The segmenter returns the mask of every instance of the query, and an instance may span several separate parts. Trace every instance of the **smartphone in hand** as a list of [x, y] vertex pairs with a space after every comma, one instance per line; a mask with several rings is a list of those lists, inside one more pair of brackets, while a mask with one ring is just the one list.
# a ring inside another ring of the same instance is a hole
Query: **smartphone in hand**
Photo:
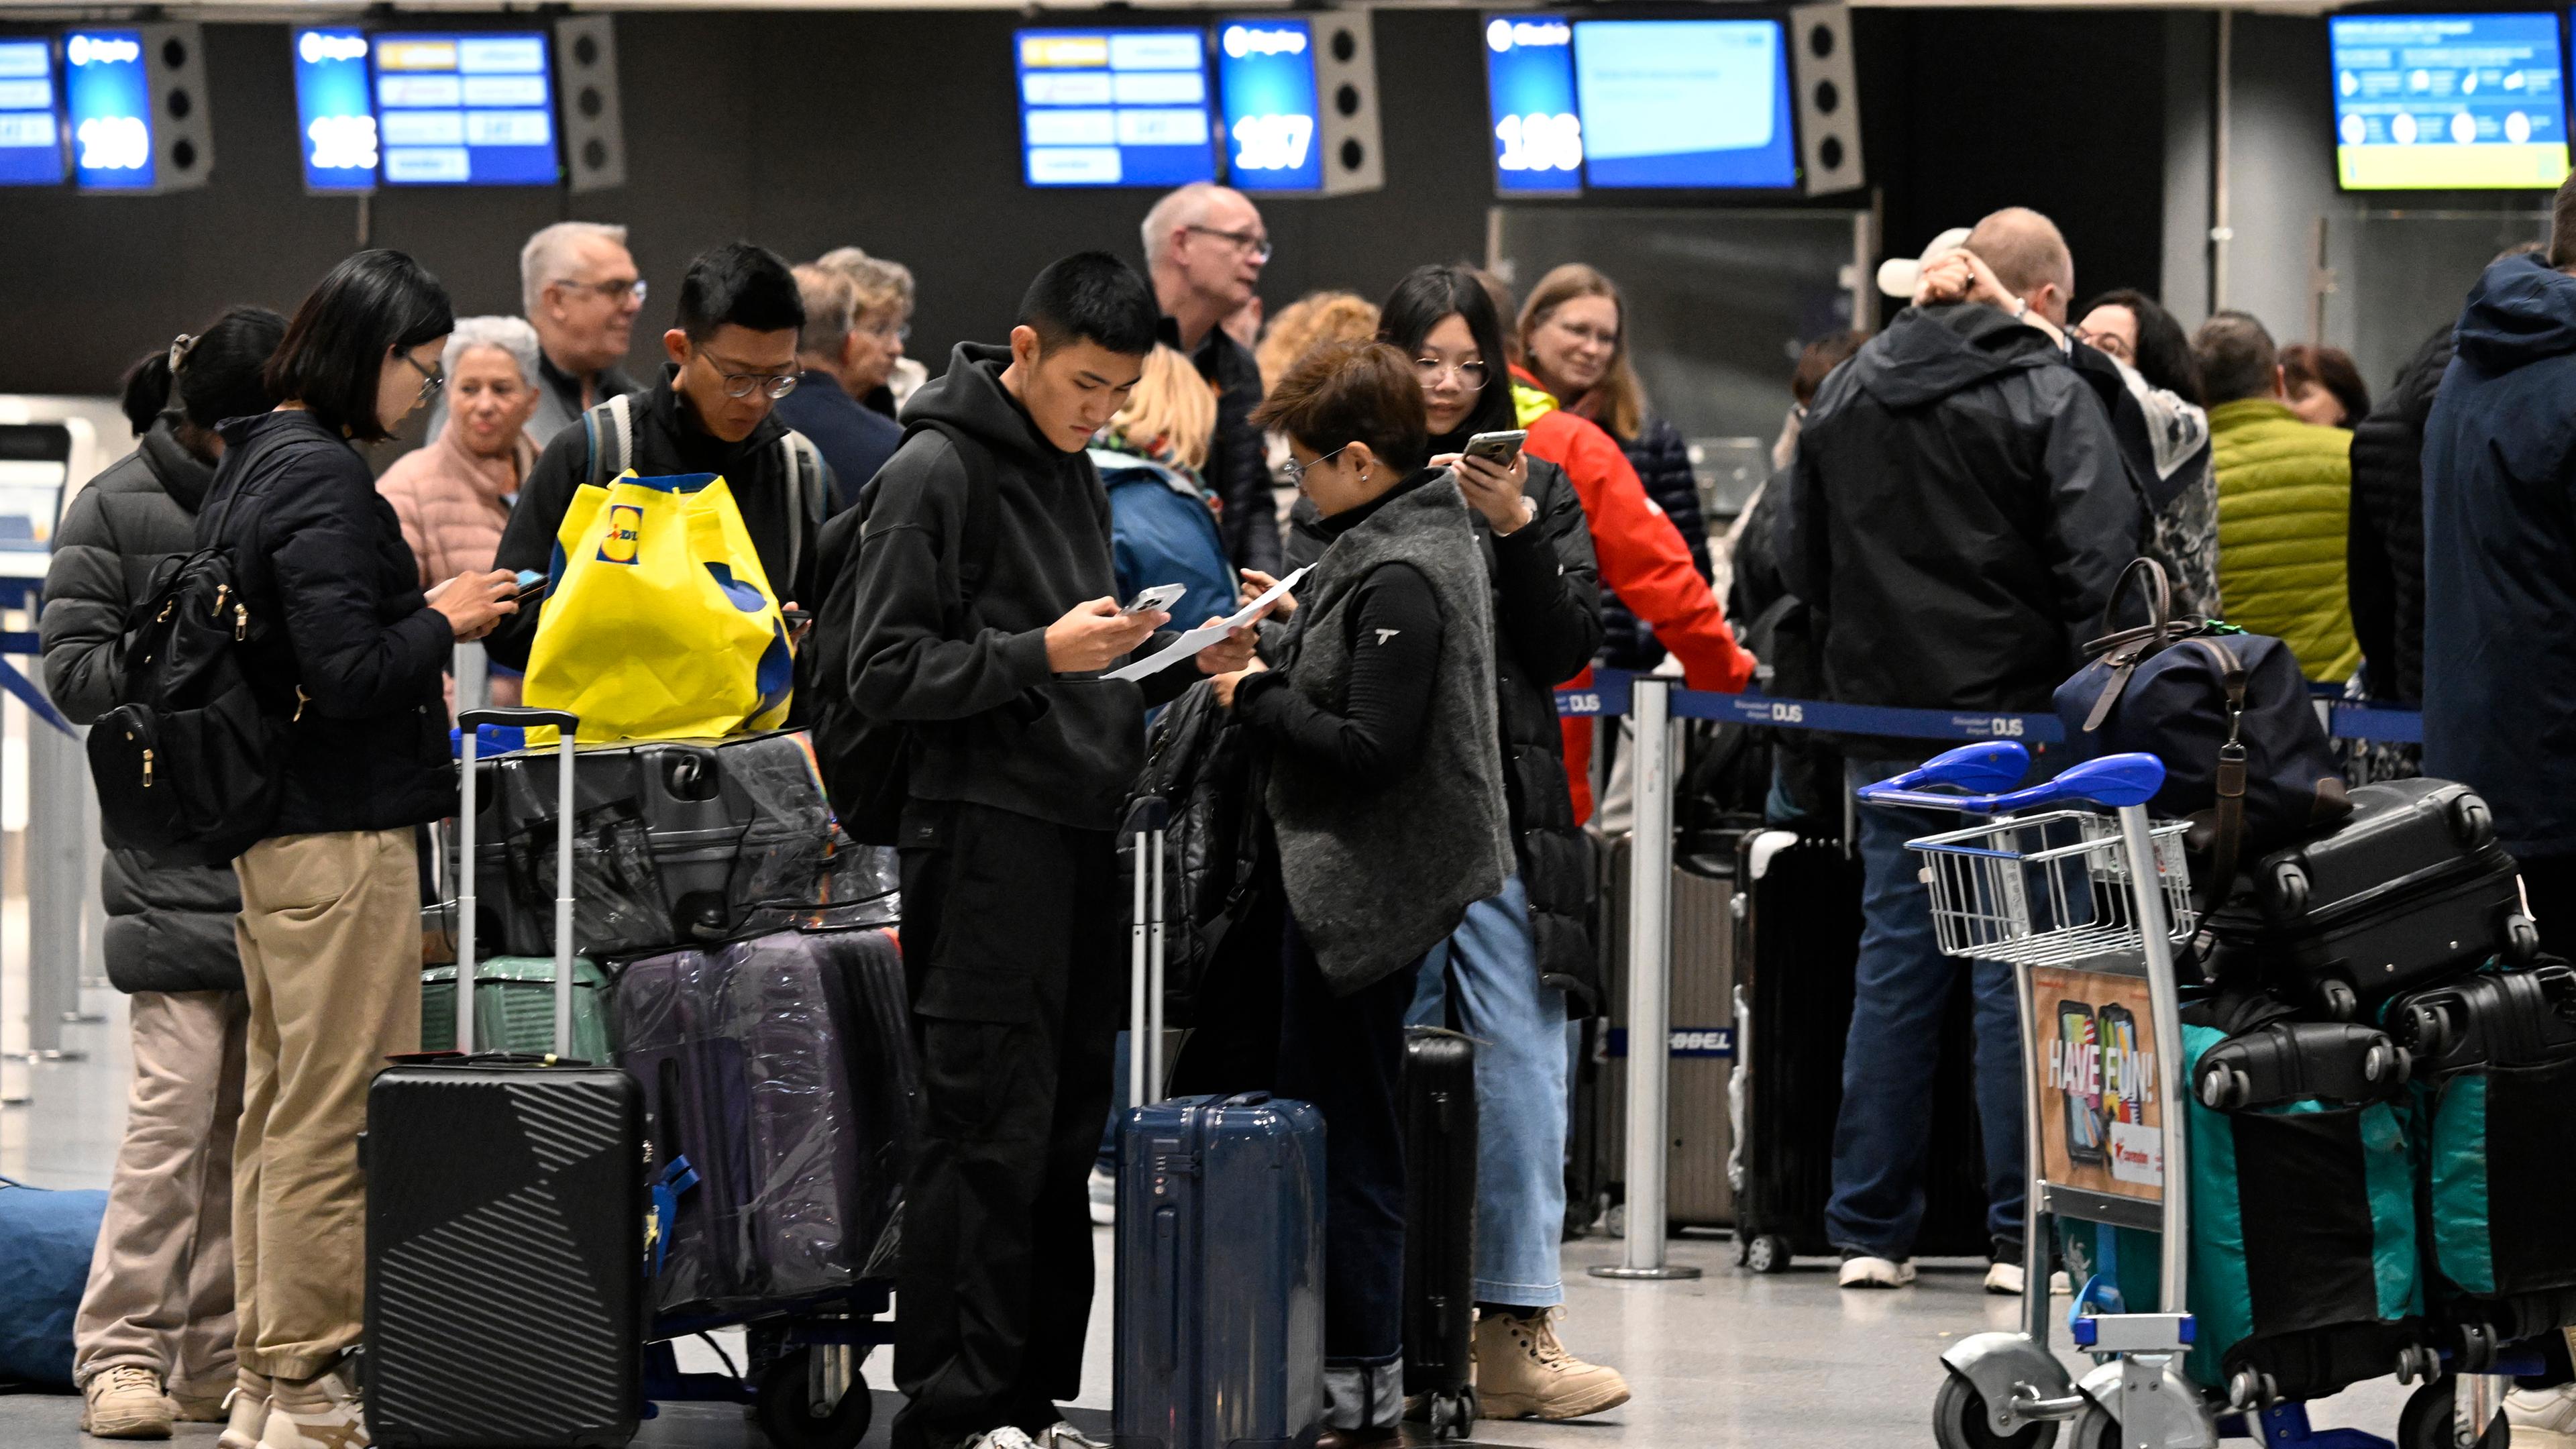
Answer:
[[1187, 593], [1186, 586], [1181, 584], [1163, 584], [1146, 587], [1133, 599], [1123, 606], [1122, 613], [1131, 616], [1152, 611], [1167, 611]]
[[1528, 436], [1527, 430], [1516, 430], [1478, 433], [1468, 440], [1463, 450], [1465, 455], [1487, 461], [1507, 470], [1518, 459]]

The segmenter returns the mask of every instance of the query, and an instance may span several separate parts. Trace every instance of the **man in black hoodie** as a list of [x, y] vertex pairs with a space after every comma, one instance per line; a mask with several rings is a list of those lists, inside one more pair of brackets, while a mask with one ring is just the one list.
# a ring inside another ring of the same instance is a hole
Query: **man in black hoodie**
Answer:
[[[798, 386], [797, 341], [806, 317], [796, 280], [783, 258], [745, 242], [718, 246], [692, 261], [681, 286], [676, 323], [663, 337], [670, 360], [653, 389], [603, 402], [550, 440], [526, 479], [496, 553], [495, 568], [547, 573], [566, 512], [582, 483], [611, 479], [628, 466], [640, 476], [723, 475], [775, 596], [783, 604], [820, 602], [815, 577], [816, 540], [834, 481], [814, 446], [777, 417], [772, 404]], [[491, 658], [524, 670], [545, 604], [534, 610], [521, 610], [485, 640]]]
[[[2043, 215], [2016, 207], [1985, 217], [1965, 243], [1990, 269], [2010, 302], [1914, 306], [1823, 382], [1806, 416], [1778, 526], [1782, 569], [1791, 589], [1817, 612], [1827, 697], [1856, 704], [1994, 713], [2048, 710], [2054, 688], [2078, 667], [2120, 571], [2137, 555], [2145, 516], [2100, 396], [2068, 362], [2064, 330], [2074, 271], [2061, 235]], [[1904, 840], [1956, 824], [1918, 812], [1858, 807], [1865, 921], [1826, 1223], [1848, 1288], [1910, 1284], [1941, 1021], [1960, 964], [1937, 952], [1926, 892]], [[1976, 1093], [1985, 1149], [1993, 1256], [1989, 1290], [2019, 1293], [2024, 1191], [2021, 1051], [2016, 996], [2008, 967], [1974, 962]], [[1922, 741], [1846, 741], [1851, 785], [1899, 773], [1929, 754]]]
[[899, 1449], [1071, 1449], [1082, 1442], [1055, 1407], [1078, 1392], [1094, 1261], [1086, 1186], [1107, 1108], [1126, 965], [1113, 831], [1143, 756], [1143, 713], [1198, 677], [1246, 667], [1253, 651], [1250, 629], [1140, 683], [1097, 677], [1145, 644], [1168, 616], [1123, 613], [1114, 590], [1109, 502], [1084, 449], [1127, 399], [1155, 342], [1157, 308], [1141, 277], [1111, 256], [1088, 252], [1053, 263], [1032, 283], [1007, 347], [960, 344], [948, 371], [909, 400], [907, 440], [878, 474], [865, 504], [849, 649], [851, 696], [863, 716], [910, 726], [909, 796], [900, 823], [906, 961], [923, 1061], [923, 1127], [906, 1193], [896, 1376], [909, 1401], [893, 1432]]

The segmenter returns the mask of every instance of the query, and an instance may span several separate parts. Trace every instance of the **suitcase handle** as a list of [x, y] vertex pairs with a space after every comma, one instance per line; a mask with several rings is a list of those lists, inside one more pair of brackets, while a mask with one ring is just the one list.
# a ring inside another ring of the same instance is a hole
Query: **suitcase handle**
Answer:
[[[2045, 805], [2084, 802], [2116, 807], [2144, 806], [2162, 788], [2166, 769], [2155, 756], [2141, 752], [2108, 755], [2077, 764], [2049, 781], [2012, 793], [1935, 794], [1918, 787], [1925, 785], [1962, 784], [1949, 773], [1964, 766], [1974, 778], [1991, 779], [2004, 750], [2022, 754], [2021, 747], [2005, 742], [1989, 742], [1946, 753], [1907, 773], [1857, 789], [1856, 796], [1866, 803], [1950, 810], [1964, 814], [2005, 815]], [[1982, 759], [1954, 762], [1952, 757], [1979, 751], [1991, 752]]]
[[463, 711], [456, 717], [459, 729], [470, 731], [485, 724], [509, 727], [551, 726], [568, 733], [578, 729], [578, 717], [566, 711], [537, 708], [486, 707]]
[[555, 1056], [572, 1057], [574, 853], [574, 761], [578, 717], [566, 711], [523, 708], [485, 708], [461, 712], [459, 717], [460, 787], [457, 952], [458, 961], [456, 1047], [461, 1054], [473, 1053], [476, 903], [475, 833], [478, 735], [481, 725], [552, 726], [559, 730], [558, 797], [558, 893], [555, 912], [554, 1033]]

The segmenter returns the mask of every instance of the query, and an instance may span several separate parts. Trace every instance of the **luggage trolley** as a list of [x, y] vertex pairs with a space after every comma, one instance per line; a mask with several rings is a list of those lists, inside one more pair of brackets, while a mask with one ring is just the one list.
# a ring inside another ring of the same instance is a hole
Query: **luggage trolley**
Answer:
[[1940, 950], [1951, 956], [2008, 962], [2014, 967], [2023, 1040], [2030, 1044], [2024, 1112], [2030, 1171], [2021, 1331], [1973, 1334], [1943, 1354], [1949, 1374], [1935, 1402], [1935, 1436], [1944, 1449], [2044, 1449], [2070, 1420], [2074, 1449], [2196, 1449], [2217, 1444], [2225, 1410], [2180, 1372], [2195, 1329], [2189, 1312], [2101, 1312], [2072, 1319], [2071, 1339], [2101, 1361], [2078, 1385], [2050, 1348], [2050, 1253], [2041, 1227], [2055, 1216], [2160, 1233], [2161, 1283], [2187, 1283], [2189, 1194], [2165, 1186], [2188, 1181], [2181, 1027], [2172, 947], [2196, 926], [2179, 823], [2151, 823], [2144, 805], [2163, 784], [2164, 766], [2150, 754], [2122, 754], [2086, 761], [2043, 784], [2012, 792], [2029, 768], [2026, 750], [2006, 741], [1956, 748], [1901, 776], [1858, 790], [1862, 801], [1992, 817], [1986, 822], [1908, 842], [1921, 855]]

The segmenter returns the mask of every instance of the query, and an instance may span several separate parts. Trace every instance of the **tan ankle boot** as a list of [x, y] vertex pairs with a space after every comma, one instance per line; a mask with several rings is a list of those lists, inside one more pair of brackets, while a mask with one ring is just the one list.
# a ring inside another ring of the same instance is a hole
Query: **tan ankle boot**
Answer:
[[1627, 1402], [1631, 1389], [1617, 1370], [1584, 1362], [1565, 1350], [1554, 1324], [1561, 1308], [1524, 1318], [1498, 1312], [1479, 1315], [1474, 1340], [1477, 1391], [1481, 1418], [1567, 1420], [1595, 1414]]

